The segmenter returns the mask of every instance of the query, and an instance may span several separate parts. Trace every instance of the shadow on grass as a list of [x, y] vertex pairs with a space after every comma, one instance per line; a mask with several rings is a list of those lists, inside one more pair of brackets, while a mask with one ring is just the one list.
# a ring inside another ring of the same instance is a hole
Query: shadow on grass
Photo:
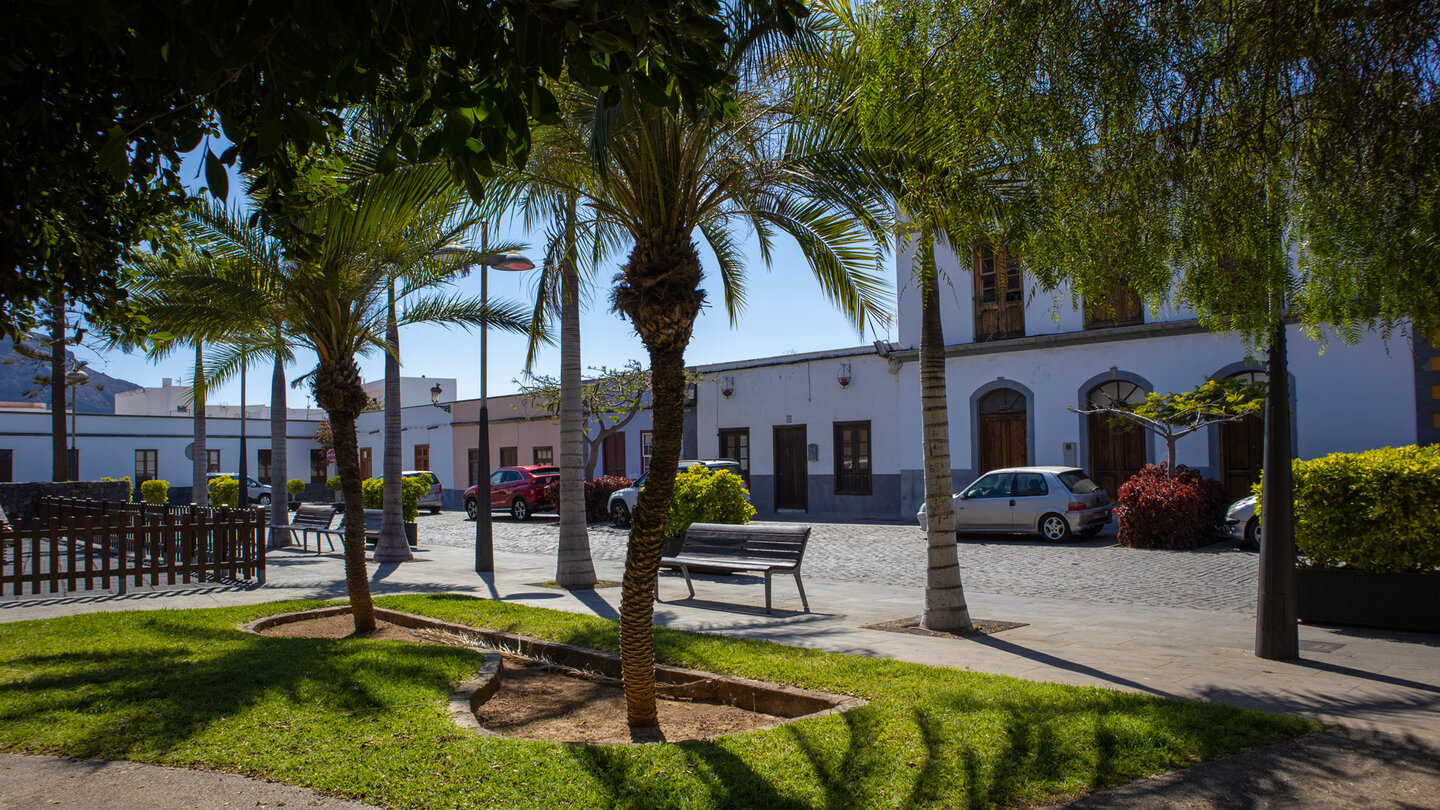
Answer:
[[[247, 725], [246, 711], [281, 694], [291, 703], [318, 705], [341, 716], [393, 707], [393, 698], [375, 692], [375, 685], [436, 691], [436, 673], [459, 655], [473, 658], [473, 654], [451, 647], [418, 645], [401, 655], [390, 655], [380, 647], [338, 640], [250, 636], [221, 624], [201, 625], [159, 612], [130, 616], [101, 632], [75, 639], [70, 649], [6, 655], [5, 667], [14, 673], [0, 682], [0, 727], [11, 737], [18, 728], [63, 728], [63, 754], [108, 759], [155, 759], [185, 746], [217, 724]], [[284, 700], [274, 710], [284, 716]]]

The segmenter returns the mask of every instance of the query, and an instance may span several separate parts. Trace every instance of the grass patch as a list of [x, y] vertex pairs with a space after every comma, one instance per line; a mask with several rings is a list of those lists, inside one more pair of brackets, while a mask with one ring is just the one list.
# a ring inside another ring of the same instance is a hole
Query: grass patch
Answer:
[[[473, 674], [480, 657], [466, 649], [388, 642], [260, 637], [238, 633], [237, 625], [262, 616], [319, 606], [318, 602], [289, 602], [239, 608], [96, 614], [0, 625], [0, 750], [144, 761], [248, 774], [395, 808], [566, 807], [800, 807], [1022, 806], [1070, 796], [1304, 733], [1313, 723], [1212, 703], [1168, 700], [1095, 688], [1066, 686], [656, 628], [657, 655], [666, 663], [862, 696], [872, 703], [855, 711], [714, 741], [657, 746], [593, 747], [481, 738], [452, 727], [442, 709], [451, 685]], [[382, 597], [384, 607], [606, 650], [618, 650], [617, 625], [604, 619], [453, 595]]]

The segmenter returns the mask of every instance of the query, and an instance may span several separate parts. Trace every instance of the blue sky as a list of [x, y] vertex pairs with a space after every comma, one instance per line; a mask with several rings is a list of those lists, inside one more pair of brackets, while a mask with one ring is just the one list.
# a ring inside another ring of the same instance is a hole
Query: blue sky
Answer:
[[[747, 284], [749, 306], [733, 329], [721, 306], [721, 291], [713, 261], [707, 255], [705, 286], [713, 303], [701, 312], [686, 357], [688, 364], [702, 364], [861, 345], [879, 338], [893, 338], [895, 332], [860, 335], [825, 299], [805, 262], [791, 241], [779, 241], [769, 270], [760, 263], [758, 245], [753, 238], [746, 239], [746, 256], [752, 261]], [[479, 397], [479, 333], [433, 326], [402, 328], [400, 338], [403, 376], [456, 377], [459, 399]], [[583, 365], [617, 367], [632, 359], [647, 363], [644, 349], [630, 324], [609, 310], [609, 281], [618, 271], [619, 257], [595, 273], [602, 286], [590, 289], [581, 317]], [[182, 351], [157, 362], [142, 355], [111, 353], [92, 362], [105, 373], [146, 386], [159, 386], [164, 376], [189, 381], [194, 354]], [[523, 370], [525, 338], [492, 332], [488, 342], [489, 394], [493, 396], [514, 392]], [[490, 300], [533, 301], [536, 273], [489, 272]], [[249, 370], [247, 402], [267, 402], [271, 369], [268, 364]], [[515, 224], [500, 227], [491, 238], [539, 244], [541, 236]], [[544, 348], [536, 365], [536, 374], [559, 375], [559, 347]], [[383, 377], [383, 356], [377, 352], [358, 361], [365, 381]], [[212, 404], [238, 404], [241, 389], [237, 380], [212, 393]], [[286, 371], [292, 380], [313, 368], [314, 355], [302, 355]], [[188, 181], [200, 186], [199, 160], [187, 160], [184, 169]], [[290, 407], [305, 407], [307, 393], [303, 388], [290, 391]], [[479, 295], [479, 279], [474, 274], [458, 289]], [[232, 201], [242, 184], [232, 176]], [[893, 287], [893, 270], [887, 272], [887, 283]], [[537, 261], [541, 253], [533, 249], [528, 254]]]

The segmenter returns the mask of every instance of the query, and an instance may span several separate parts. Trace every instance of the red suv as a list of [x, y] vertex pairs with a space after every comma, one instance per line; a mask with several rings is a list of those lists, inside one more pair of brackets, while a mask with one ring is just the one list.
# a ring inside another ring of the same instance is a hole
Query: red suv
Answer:
[[[535, 510], [554, 508], [544, 494], [544, 489], [559, 479], [559, 467], [531, 465], [533, 466], [506, 467], [495, 470], [490, 477], [490, 511], [508, 510], [515, 520], [526, 520]], [[468, 515], [473, 519], [478, 516], [479, 508], [478, 486], [470, 486], [464, 494], [463, 503]]]

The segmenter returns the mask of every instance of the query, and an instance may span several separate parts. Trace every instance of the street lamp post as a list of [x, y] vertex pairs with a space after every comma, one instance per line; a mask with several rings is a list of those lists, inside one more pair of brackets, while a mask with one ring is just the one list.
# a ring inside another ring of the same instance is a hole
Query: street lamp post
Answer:
[[78, 386], [88, 384], [89, 376], [78, 364], [71, 373], [67, 375], [66, 382], [70, 388], [71, 406], [71, 416], [70, 447], [67, 456], [67, 470], [69, 480], [74, 481], [79, 479], [78, 470], [78, 456], [76, 440], [78, 404]]
[[[491, 474], [488, 422], [487, 341], [487, 328], [482, 326], [480, 332], [480, 379], [481, 391], [478, 418], [477, 452], [479, 457], [479, 469], [477, 481], [477, 504], [475, 554], [475, 571], [480, 574], [494, 571], [493, 528], [490, 507], [489, 479]], [[535, 264], [521, 254], [512, 252], [481, 257], [477, 263], [481, 265], [481, 287], [482, 307], [488, 306], [488, 268], [493, 267], [503, 271], [523, 271], [533, 269]]]

